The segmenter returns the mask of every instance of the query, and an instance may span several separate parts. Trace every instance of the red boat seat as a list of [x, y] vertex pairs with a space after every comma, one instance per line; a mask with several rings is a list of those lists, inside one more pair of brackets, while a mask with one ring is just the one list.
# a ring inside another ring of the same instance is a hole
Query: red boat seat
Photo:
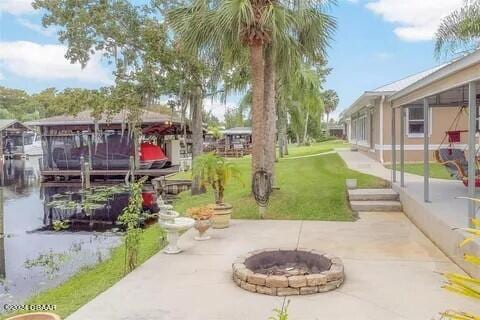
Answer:
[[146, 142], [145, 142], [141, 144], [140, 149], [140, 160], [145, 161], [152, 161], [163, 160], [167, 159], [163, 151], [160, 147], [150, 143]]

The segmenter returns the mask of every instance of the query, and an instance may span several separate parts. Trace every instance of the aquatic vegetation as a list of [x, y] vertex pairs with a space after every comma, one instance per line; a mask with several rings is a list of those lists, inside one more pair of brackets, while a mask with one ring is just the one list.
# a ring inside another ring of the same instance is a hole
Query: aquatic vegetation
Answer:
[[54, 220], [52, 224], [52, 226], [55, 231], [59, 231], [67, 229], [70, 227], [70, 221], [68, 220]]
[[43, 269], [44, 274], [51, 280], [55, 277], [60, 270], [61, 265], [62, 265], [68, 261], [69, 257], [66, 253], [56, 253], [51, 249], [46, 253], [40, 253], [38, 257], [34, 259], [27, 259], [24, 264], [26, 269], [39, 268]]

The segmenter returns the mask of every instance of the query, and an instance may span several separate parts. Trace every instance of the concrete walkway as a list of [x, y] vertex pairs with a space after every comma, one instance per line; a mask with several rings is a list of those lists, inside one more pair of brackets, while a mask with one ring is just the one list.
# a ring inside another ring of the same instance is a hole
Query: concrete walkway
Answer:
[[[469, 226], [468, 209], [468, 201], [457, 198], [467, 196], [467, 189], [461, 181], [430, 178], [430, 202], [424, 202], [424, 192], [423, 177], [405, 173], [405, 187], [401, 187], [399, 181], [400, 175], [397, 171], [397, 183], [393, 184], [393, 189], [399, 193], [404, 212], [415, 225], [419, 228], [447, 255], [472, 276], [480, 277], [480, 268], [464, 261], [464, 253], [480, 255], [480, 240], [474, 241], [460, 249], [458, 245], [468, 234], [456, 228], [464, 228]], [[337, 151], [349, 168], [365, 173], [386, 179], [391, 181], [391, 170], [384, 167], [378, 162], [359, 152], [343, 151]]]
[[334, 150], [330, 151], [327, 151], [320, 153], [308, 155], [301, 156], [289, 157], [279, 158], [282, 160], [289, 160], [296, 159], [307, 158], [321, 156], [336, 153], [336, 151], [332, 151]]
[[234, 220], [230, 229], [212, 231], [213, 240], [202, 242], [193, 241], [194, 230], [185, 233], [179, 241], [185, 252], [172, 256], [158, 253], [137, 269], [108, 290], [70, 316], [68, 320], [248, 320], [265, 320], [272, 315], [272, 309], [280, 307], [284, 299], [247, 292], [237, 287], [231, 279], [231, 264], [235, 257], [256, 249], [276, 247], [301, 247], [328, 251], [341, 257], [345, 263], [346, 280], [343, 286], [335, 291], [307, 296], [295, 296], [290, 298], [290, 320], [322, 319], [351, 320], [415, 320], [438, 319], [438, 312], [447, 309], [456, 309], [480, 313], [478, 302], [441, 290], [442, 276], [436, 272], [461, 271], [441, 252], [401, 213], [360, 213], [360, 219], [354, 222], [288, 221], [256, 221]]

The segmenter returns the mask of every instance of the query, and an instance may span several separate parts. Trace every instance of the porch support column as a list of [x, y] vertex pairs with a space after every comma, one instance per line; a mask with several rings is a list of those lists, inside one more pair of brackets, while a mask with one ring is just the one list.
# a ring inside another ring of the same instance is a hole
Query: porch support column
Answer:
[[404, 139], [405, 135], [405, 109], [402, 105], [402, 107], [400, 107], [400, 179], [401, 187], [405, 187], [404, 174], [405, 170], [404, 163], [405, 148], [404, 147], [405, 143]]
[[429, 202], [429, 146], [429, 106], [428, 99], [424, 97], [423, 101], [424, 107], [424, 160], [424, 202]]
[[[471, 199], [475, 197], [475, 188], [476, 162], [476, 149], [475, 145], [476, 139], [476, 116], [477, 112], [476, 107], [476, 82], [469, 82], [469, 99], [468, 103], [469, 107], [469, 120], [468, 143], [468, 195]], [[475, 213], [476, 209], [474, 201], [470, 200], [469, 202], [469, 206], [468, 217], [471, 225], [471, 219], [475, 217]]]
[[391, 126], [392, 142], [392, 183], [395, 183], [396, 181], [396, 132], [396, 122], [395, 118], [396, 110], [395, 108], [391, 108], [392, 112], [392, 116], [391, 118], [392, 122]]

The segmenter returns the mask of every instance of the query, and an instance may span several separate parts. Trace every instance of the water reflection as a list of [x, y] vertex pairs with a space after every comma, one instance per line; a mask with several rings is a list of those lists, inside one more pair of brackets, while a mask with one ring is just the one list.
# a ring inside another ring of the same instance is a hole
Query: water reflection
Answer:
[[[45, 204], [52, 195], [57, 194], [67, 187], [47, 187], [40, 184], [38, 165], [38, 159], [32, 158], [28, 160], [13, 160], [0, 163], [0, 184], [4, 190], [4, 214], [3, 223], [5, 236], [0, 241], [0, 305], [7, 303], [20, 303], [33, 294], [60, 283], [84, 266], [93, 264], [103, 260], [109, 255], [110, 249], [119, 243], [120, 237], [112, 232], [97, 232], [95, 226], [87, 223], [88, 228], [80, 228], [72, 232], [68, 230], [60, 232], [52, 231], [51, 226], [56, 217], [52, 211], [45, 207]], [[112, 215], [108, 217], [112, 223], [117, 218]]]

